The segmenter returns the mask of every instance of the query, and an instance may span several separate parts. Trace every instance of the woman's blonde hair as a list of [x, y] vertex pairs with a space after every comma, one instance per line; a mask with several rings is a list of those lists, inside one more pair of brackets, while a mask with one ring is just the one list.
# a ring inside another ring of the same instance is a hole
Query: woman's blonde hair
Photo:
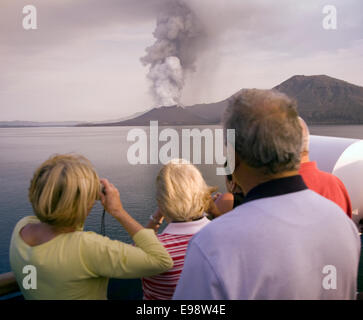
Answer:
[[98, 176], [89, 160], [79, 155], [67, 154], [65, 155], [55, 155], [43, 163], [35, 172], [30, 184], [29, 193], [29, 198], [36, 216], [43, 222], [59, 228], [70, 227], [82, 227], [87, 216], [94, 203], [99, 198], [100, 184]]
[[200, 218], [207, 209], [211, 199], [210, 195], [217, 189], [208, 186], [204, 180], [200, 172], [196, 167], [185, 160], [181, 159], [174, 159], [164, 166], [160, 171], [156, 180], [157, 188], [157, 192], [156, 196], [159, 208], [165, 217], [171, 221], [191, 221], [194, 219]]

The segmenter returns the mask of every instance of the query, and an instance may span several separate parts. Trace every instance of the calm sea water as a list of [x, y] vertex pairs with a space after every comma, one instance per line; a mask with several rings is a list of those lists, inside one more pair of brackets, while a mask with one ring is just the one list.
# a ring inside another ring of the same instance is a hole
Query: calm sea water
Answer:
[[[29, 183], [35, 169], [45, 160], [54, 154], [74, 152], [82, 154], [92, 161], [100, 176], [107, 178], [119, 189], [122, 202], [127, 211], [142, 224], [146, 223], [156, 207], [155, 194], [155, 179], [161, 165], [143, 165], [131, 166], [127, 160], [127, 151], [131, 143], [126, 141], [126, 137], [130, 128], [124, 127], [107, 128], [0, 128], [0, 183], [1, 187], [0, 198], [0, 273], [10, 271], [8, 255], [11, 233], [17, 221], [25, 216], [33, 214], [31, 206], [27, 199], [27, 194]], [[311, 134], [334, 136], [363, 139], [363, 126], [311, 126]], [[110, 238], [130, 242], [130, 238], [118, 223], [110, 216], [106, 215], [106, 233]], [[224, 178], [216, 175], [214, 165], [198, 166], [209, 185], [218, 186], [223, 193], [224, 189]], [[100, 232], [102, 208], [98, 202], [85, 222], [85, 230]]]

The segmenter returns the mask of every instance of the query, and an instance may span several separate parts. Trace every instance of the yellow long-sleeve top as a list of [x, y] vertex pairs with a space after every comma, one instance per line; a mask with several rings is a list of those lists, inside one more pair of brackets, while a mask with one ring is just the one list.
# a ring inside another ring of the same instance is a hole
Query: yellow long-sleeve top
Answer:
[[[108, 278], [136, 278], [153, 275], [164, 272], [172, 267], [173, 263], [168, 253], [151, 229], [142, 229], [133, 236], [134, 246], [102, 236], [93, 232], [78, 231], [61, 234], [47, 242], [36, 246], [29, 246], [24, 242], [19, 233], [22, 228], [29, 223], [39, 223], [38, 219], [31, 215], [20, 220], [15, 227], [12, 235], [10, 247], [10, 264], [23, 294], [26, 299], [107, 299]], [[37, 289], [23, 289], [23, 279], [28, 275], [22, 271], [25, 265], [32, 265], [36, 267]]]

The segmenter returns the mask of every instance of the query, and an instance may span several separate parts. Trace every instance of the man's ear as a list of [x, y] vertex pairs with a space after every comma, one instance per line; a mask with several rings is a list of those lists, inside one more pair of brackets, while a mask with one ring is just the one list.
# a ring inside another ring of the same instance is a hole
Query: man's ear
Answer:
[[235, 183], [238, 184], [238, 180], [236, 179], [236, 175], [235, 175], [241, 168], [242, 162], [243, 162], [237, 153], [235, 155], [235, 166], [234, 171], [232, 175], [235, 178], [233, 178]]
[[231, 182], [231, 188], [232, 192], [230, 193], [235, 193], [236, 191], [236, 183], [235, 182]]
[[240, 166], [241, 162], [241, 160], [238, 154], [236, 152], [235, 155], [235, 170]]

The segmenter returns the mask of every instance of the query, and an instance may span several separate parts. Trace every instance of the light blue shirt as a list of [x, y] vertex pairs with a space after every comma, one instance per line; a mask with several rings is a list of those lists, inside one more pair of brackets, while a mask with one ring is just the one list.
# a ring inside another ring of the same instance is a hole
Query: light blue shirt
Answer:
[[[188, 248], [183, 271], [175, 292], [173, 299], [204, 299], [208, 300], [215, 299], [355, 299], [357, 274], [360, 252], [360, 241], [357, 228], [339, 206], [312, 191], [305, 189], [296, 192], [254, 199], [236, 208], [232, 211], [214, 220], [192, 238]], [[336, 271], [336, 289], [328, 277], [334, 277], [334, 267]]]

